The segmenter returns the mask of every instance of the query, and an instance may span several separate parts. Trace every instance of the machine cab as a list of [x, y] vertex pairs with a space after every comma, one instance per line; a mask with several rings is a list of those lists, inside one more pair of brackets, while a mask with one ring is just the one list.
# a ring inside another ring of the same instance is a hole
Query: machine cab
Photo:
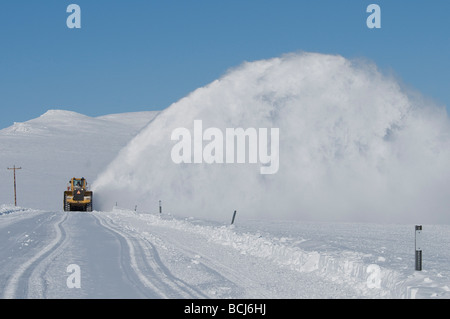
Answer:
[[82, 190], [87, 190], [87, 183], [85, 179], [86, 178], [73, 178], [69, 181], [68, 186], [68, 190], [79, 190], [84, 189]]

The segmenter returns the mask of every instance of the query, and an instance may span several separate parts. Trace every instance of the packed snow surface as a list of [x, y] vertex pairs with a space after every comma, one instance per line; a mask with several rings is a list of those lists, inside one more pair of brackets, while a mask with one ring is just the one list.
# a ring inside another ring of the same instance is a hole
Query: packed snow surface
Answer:
[[[176, 217], [165, 213], [132, 211], [116, 208], [109, 212], [78, 213], [49, 212], [4, 206], [0, 207], [0, 284], [3, 288], [0, 293], [3, 298], [245, 298], [450, 298], [449, 262], [450, 226], [423, 226], [423, 271], [414, 271], [414, 225], [390, 225], [351, 223], [245, 220], [238, 215], [234, 225], [201, 219]], [[71, 267], [78, 266], [80, 276], [77, 288], [70, 288]]]

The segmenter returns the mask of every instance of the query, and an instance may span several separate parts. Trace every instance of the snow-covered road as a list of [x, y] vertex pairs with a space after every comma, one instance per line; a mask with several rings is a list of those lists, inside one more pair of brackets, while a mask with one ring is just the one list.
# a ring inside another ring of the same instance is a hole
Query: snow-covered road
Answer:
[[[156, 247], [150, 242], [122, 229], [100, 214], [90, 214], [74, 212], [38, 212], [27, 215], [22, 214], [21, 218], [11, 215], [11, 222], [2, 223], [1, 261], [2, 275], [3, 298], [173, 298], [202, 298], [207, 297], [194, 286], [189, 285], [171, 274], [159, 257]], [[67, 283], [76, 273], [70, 270], [71, 265], [78, 265], [79, 287], [70, 288]]]
[[[121, 210], [88, 213], [70, 212], [48, 212], [23, 209], [3, 208], [0, 215], [0, 297], [5, 298], [153, 298], [195, 298], [374, 298], [449, 297], [448, 272], [437, 262], [433, 270], [416, 273], [402, 264], [403, 255], [397, 255], [385, 242], [375, 243], [374, 247], [381, 243], [384, 251], [392, 251], [381, 256], [383, 252], [364, 244], [366, 253], [358, 252], [358, 245], [365, 240], [372, 241], [366, 228], [351, 236], [343, 236], [335, 227], [333, 237], [325, 238], [309, 225], [310, 233], [304, 227], [302, 236], [273, 223], [259, 224], [253, 231], [248, 227], [225, 226], [201, 220], [183, 219]], [[332, 255], [329, 238], [340, 239], [340, 249]], [[332, 235], [327, 225], [323, 223], [324, 234]], [[385, 241], [390, 236], [399, 236], [386, 231]], [[447, 254], [439, 257], [445, 266]]]

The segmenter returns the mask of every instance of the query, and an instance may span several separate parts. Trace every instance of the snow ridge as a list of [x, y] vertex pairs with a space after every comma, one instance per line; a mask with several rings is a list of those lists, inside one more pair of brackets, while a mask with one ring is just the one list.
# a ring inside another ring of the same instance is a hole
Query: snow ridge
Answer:
[[265, 238], [258, 234], [246, 233], [236, 233], [233, 226], [224, 226], [218, 227], [199, 225], [194, 225], [184, 220], [162, 220], [152, 216], [147, 219], [147, 215], [141, 215], [145, 220], [149, 220], [154, 223], [168, 227], [195, 233], [205, 237], [208, 241], [212, 241], [225, 246], [229, 246], [239, 251], [240, 253], [259, 257], [285, 267], [301, 272], [317, 272], [332, 281], [347, 284], [357, 285], [362, 294], [370, 294], [375, 293], [380, 296], [385, 297], [405, 297], [405, 293], [400, 293], [400, 295], [392, 295], [392, 283], [397, 283], [400, 279], [400, 274], [389, 269], [381, 269], [380, 273], [381, 283], [378, 291], [373, 290], [367, 286], [368, 274], [368, 265], [361, 262], [362, 256], [354, 252], [340, 252], [335, 255], [324, 254], [317, 251], [306, 251], [299, 248], [286, 245], [282, 243], [278, 243], [272, 238]]
[[22, 211], [26, 211], [27, 209], [19, 207], [16, 207], [9, 205], [2, 204], [0, 208], [0, 215], [5, 215], [13, 213]]
[[[427, 277], [427, 273], [409, 273], [373, 263], [367, 263], [366, 254], [348, 250], [339, 250], [335, 252], [313, 250], [309, 251], [298, 247], [285, 238], [278, 238], [263, 236], [257, 232], [242, 232], [233, 226], [221, 226], [201, 225], [193, 223], [188, 219], [179, 219], [168, 217], [164, 218], [151, 214], [141, 214], [131, 211], [115, 208], [109, 215], [117, 222], [128, 225], [133, 220], [133, 229], [140, 232], [144, 237], [149, 235], [143, 224], [179, 230], [202, 236], [209, 241], [238, 250], [241, 254], [254, 256], [292, 270], [304, 273], [316, 273], [334, 283], [338, 283], [346, 287], [350, 286], [358, 292], [358, 298], [415, 298], [435, 296], [449, 296], [449, 290], [446, 284], [440, 285], [435, 283]], [[301, 239], [294, 243], [300, 243]]]

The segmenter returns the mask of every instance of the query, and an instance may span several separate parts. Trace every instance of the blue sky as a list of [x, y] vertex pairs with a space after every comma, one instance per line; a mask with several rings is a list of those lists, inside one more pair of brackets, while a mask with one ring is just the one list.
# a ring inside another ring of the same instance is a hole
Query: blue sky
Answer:
[[[289, 52], [304, 51], [338, 54], [348, 58], [365, 58], [374, 62], [385, 72], [393, 73], [406, 84], [450, 110], [450, 0], [391, 0], [387, 1], [335, 0], [310, 1], [292, 0], [157, 0], [70, 0], [15, 0], [1, 3], [0, 8], [0, 128], [37, 117], [50, 109], [66, 109], [93, 116], [115, 113], [164, 109], [192, 91], [211, 82], [242, 62], [275, 57]], [[68, 29], [66, 7], [73, 2], [81, 7], [81, 29]], [[381, 29], [368, 29], [366, 8], [373, 2], [381, 7]]]

